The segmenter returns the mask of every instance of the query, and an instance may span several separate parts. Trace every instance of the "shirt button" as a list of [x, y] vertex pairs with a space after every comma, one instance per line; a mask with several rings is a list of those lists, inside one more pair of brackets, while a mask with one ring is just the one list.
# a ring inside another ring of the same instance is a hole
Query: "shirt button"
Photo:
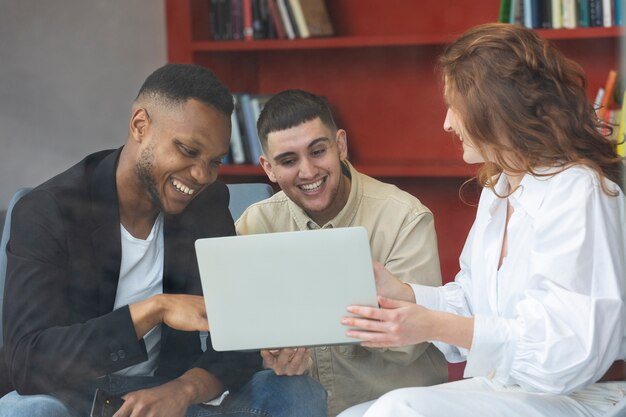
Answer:
[[115, 353], [111, 353], [110, 355], [110, 359], [114, 362], [118, 361], [118, 355]]
[[117, 356], [118, 355], [120, 359], [124, 359], [126, 356], [125, 352], [124, 350], [120, 350], [117, 352]]

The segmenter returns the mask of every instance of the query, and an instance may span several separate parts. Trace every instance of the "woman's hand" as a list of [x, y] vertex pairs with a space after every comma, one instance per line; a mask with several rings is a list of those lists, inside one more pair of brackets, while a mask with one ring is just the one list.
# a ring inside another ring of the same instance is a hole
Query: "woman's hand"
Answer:
[[361, 306], [349, 306], [347, 311], [359, 317], [344, 317], [341, 323], [351, 328], [346, 332], [347, 336], [363, 340], [362, 346], [377, 348], [397, 347], [416, 344], [430, 340], [429, 329], [429, 310], [414, 303], [378, 296], [380, 308]]
[[414, 303], [378, 296], [380, 308], [361, 306], [349, 306], [348, 311], [357, 317], [344, 317], [341, 323], [351, 328], [346, 331], [346, 335], [364, 341], [360, 344], [366, 347], [379, 348], [398, 347], [430, 341], [438, 341], [469, 349], [473, 339], [474, 321], [473, 317], [465, 317], [444, 312], [434, 311]]

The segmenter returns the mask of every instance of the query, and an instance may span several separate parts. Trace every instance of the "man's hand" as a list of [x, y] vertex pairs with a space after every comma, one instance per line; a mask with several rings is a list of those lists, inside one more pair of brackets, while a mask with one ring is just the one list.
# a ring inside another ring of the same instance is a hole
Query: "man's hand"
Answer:
[[116, 412], [115, 417], [183, 417], [189, 405], [181, 394], [181, 391], [170, 385], [177, 383], [174, 381], [154, 388], [140, 390], [128, 393], [122, 397], [125, 401], [122, 407]]
[[397, 278], [388, 271], [381, 263], [374, 261], [373, 264], [377, 294], [382, 297], [410, 302], [415, 302], [415, 296], [411, 287]]
[[302, 347], [297, 348], [288, 348], [276, 350], [261, 350], [261, 355], [263, 359], [263, 364], [265, 368], [272, 369], [278, 375], [285, 375], [290, 376], [303, 374], [308, 370], [312, 363], [310, 355], [309, 349]]
[[197, 368], [192, 368], [180, 377], [157, 387], [130, 392], [122, 397], [125, 401], [114, 417], [183, 417], [190, 405], [207, 401], [217, 397], [224, 391], [224, 386], [217, 378], [203, 369]]
[[164, 294], [159, 296], [163, 305], [163, 309], [162, 322], [172, 328], [184, 331], [208, 331], [209, 329], [204, 300], [202, 296], [171, 294]]
[[199, 296], [178, 294], [160, 294], [130, 305], [129, 308], [138, 339], [140, 339], [151, 329], [162, 322], [175, 329], [185, 331], [208, 331], [208, 324], [203, 296]]

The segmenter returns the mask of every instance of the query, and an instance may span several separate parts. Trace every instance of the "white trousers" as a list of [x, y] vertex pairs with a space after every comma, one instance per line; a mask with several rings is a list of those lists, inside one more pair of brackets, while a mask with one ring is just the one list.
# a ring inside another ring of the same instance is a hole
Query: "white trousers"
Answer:
[[397, 389], [386, 394], [377, 400], [355, 406], [341, 413], [338, 417], [515, 417], [585, 417], [626, 416], [626, 381], [601, 383], [594, 384], [582, 390], [566, 395], [553, 396], [526, 392], [516, 386], [504, 386], [485, 378], [472, 378], [434, 386]]

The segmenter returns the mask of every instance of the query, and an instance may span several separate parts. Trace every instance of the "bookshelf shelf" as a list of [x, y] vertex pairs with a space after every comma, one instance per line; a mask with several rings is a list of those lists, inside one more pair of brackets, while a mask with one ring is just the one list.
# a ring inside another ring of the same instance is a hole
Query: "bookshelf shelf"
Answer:
[[617, 38], [624, 35], [624, 27], [611, 27], [607, 28], [603, 27], [594, 27], [592, 28], [562, 29], [540, 29], [536, 30], [539, 35], [546, 39], [556, 40], [577, 39], [610, 38]]
[[275, 50], [312, 49], [358, 48], [397, 46], [439, 45], [453, 40], [455, 36], [447, 35], [417, 35], [411, 36], [400, 35], [396, 36], [350, 36], [326, 38], [317, 38], [286, 40], [265, 40], [243, 41], [198, 41], [193, 43], [192, 46], [196, 51], [252, 51]]
[[[317, 38], [286, 40], [223, 41], [198, 41], [192, 42], [191, 47], [195, 52], [208, 52], [227, 51], [238, 52], [251, 51], [255, 52], [264, 51], [297, 50], [320, 49], [352, 48], [390, 47], [433, 45], [441, 45], [448, 44], [456, 38], [458, 34], [425, 34], [419, 35], [371, 36], [340, 36], [328, 38]], [[536, 30], [544, 38], [554, 40], [603, 38], [615, 38], [623, 35], [624, 33], [621, 27], [606, 28], [552, 29]]]

